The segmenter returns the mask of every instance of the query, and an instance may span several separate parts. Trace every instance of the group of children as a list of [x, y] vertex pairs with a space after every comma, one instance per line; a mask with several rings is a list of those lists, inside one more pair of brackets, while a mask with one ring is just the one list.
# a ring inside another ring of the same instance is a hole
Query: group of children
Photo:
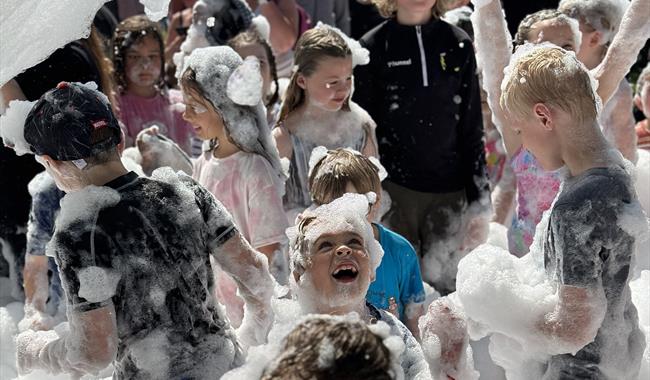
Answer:
[[[543, 227], [544, 267], [558, 286], [556, 313], [541, 317], [540, 330], [555, 339], [579, 342], [582, 350], [549, 358], [545, 378], [635, 378], [644, 348], [628, 286], [636, 237], [625, 224], [625, 214], [639, 207], [625, 159], [636, 160], [635, 138], [645, 145], [647, 122], [634, 128], [631, 112], [632, 92], [624, 78], [650, 31], [642, 12], [650, 10], [649, 0], [633, 0], [616, 40], [624, 9], [614, 0], [594, 2], [563, 0], [558, 10], [536, 12], [522, 21], [513, 42], [508, 34], [499, 0], [474, 1], [473, 36], [441, 19], [446, 1], [373, 1], [387, 20], [366, 34], [358, 44], [333, 27], [320, 24], [297, 39], [290, 83], [280, 98], [273, 51], [258, 21], [222, 46], [198, 48], [185, 58], [178, 79], [180, 91], [164, 86], [164, 43], [158, 26], [141, 15], [126, 19], [116, 28], [112, 48], [118, 94], [113, 105], [98, 91], [66, 81], [41, 97], [27, 117], [23, 133], [26, 144], [48, 172], [34, 180], [25, 280], [27, 330], [17, 337], [17, 360], [22, 373], [39, 368], [55, 373], [95, 373], [112, 363], [115, 378], [217, 378], [245, 363], [249, 349], [267, 342], [276, 310], [271, 307], [275, 283], [287, 284], [301, 314], [358, 315], [359, 320], [344, 323], [365, 345], [380, 346], [371, 360], [324, 332], [341, 324], [335, 319], [308, 320], [285, 338], [276, 358], [254, 375], [260, 378], [342, 377], [405, 378], [439, 378], [437, 362], [445, 362], [444, 377], [456, 376], [466, 333], [452, 342], [441, 326], [467, 327], [460, 316], [439, 305], [426, 310], [424, 280], [443, 295], [455, 292], [457, 262], [484, 240], [492, 210], [482, 127], [481, 84], [516, 183], [517, 209], [507, 236], [512, 255], [526, 255], [544, 211], [550, 212], [549, 224]], [[147, 179], [127, 169], [120, 157], [124, 144], [167, 136], [193, 158], [190, 176], [161, 167]], [[647, 68], [640, 74], [636, 102], [647, 117], [650, 79]], [[320, 366], [308, 364], [315, 352], [305, 351], [300, 327], [332, 343], [313, 344]], [[65, 305], [70, 330], [57, 336], [35, 330], [52, 328]], [[611, 352], [628, 352], [629, 362], [615, 363], [604, 359]], [[439, 351], [420, 347], [419, 339], [436, 335]], [[365, 329], [377, 323], [387, 324], [387, 334]], [[625, 334], [612, 338], [607, 331], [625, 325]], [[43, 277], [47, 269], [56, 274], [50, 281]], [[399, 337], [399, 349], [386, 338]]]

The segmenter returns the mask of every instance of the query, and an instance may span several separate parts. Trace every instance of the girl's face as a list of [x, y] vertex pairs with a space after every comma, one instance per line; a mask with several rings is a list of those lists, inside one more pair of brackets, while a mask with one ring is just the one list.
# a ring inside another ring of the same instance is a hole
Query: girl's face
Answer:
[[536, 43], [549, 42], [566, 50], [575, 52], [579, 49], [574, 38], [574, 31], [568, 24], [560, 24], [552, 20], [544, 20], [533, 25], [532, 30], [529, 32], [528, 41], [532, 43]]
[[397, 4], [398, 9], [411, 13], [425, 13], [430, 12], [435, 5], [437, 1], [435, 0], [394, 0]]
[[187, 91], [183, 88], [183, 98], [185, 105], [185, 110], [182, 117], [193, 126], [196, 136], [203, 140], [222, 139], [226, 136], [225, 132], [225, 128], [222, 117], [215, 109], [209, 101], [201, 96], [192, 91]]
[[236, 52], [244, 59], [249, 56], [254, 56], [259, 60], [261, 73], [263, 80], [263, 85], [262, 89], [263, 93], [263, 97], [266, 97], [269, 93], [272, 78], [271, 77], [271, 70], [269, 62], [269, 58], [266, 53], [266, 51], [262, 45], [258, 44], [252, 44], [248, 45], [237, 47]]
[[297, 83], [305, 92], [307, 101], [325, 110], [332, 111], [339, 111], [350, 94], [352, 83], [352, 61], [351, 57], [342, 58], [334, 57], [326, 57], [321, 59], [315, 72], [308, 76], [298, 73]]
[[160, 46], [154, 37], [147, 35], [128, 48], [126, 52], [125, 68], [127, 85], [129, 87], [137, 87], [148, 88], [152, 87], [159, 81], [161, 74], [161, 55]]

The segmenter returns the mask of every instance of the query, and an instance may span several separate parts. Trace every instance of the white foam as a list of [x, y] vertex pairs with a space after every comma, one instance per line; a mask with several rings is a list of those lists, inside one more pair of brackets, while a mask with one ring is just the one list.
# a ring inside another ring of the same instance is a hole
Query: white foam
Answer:
[[[14, 100], [9, 103], [9, 107], [6, 109], [6, 113], [0, 116], [0, 135], [5, 145], [13, 148], [17, 155], [30, 154], [32, 153], [30, 146], [24, 138], [24, 130], [25, 122], [29, 113], [36, 102]], [[1, 57], [5, 54], [0, 54]]]

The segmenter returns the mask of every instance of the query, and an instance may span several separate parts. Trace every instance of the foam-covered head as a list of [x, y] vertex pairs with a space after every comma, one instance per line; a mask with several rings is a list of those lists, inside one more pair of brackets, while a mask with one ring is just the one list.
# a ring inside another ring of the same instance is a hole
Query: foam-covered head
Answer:
[[45, 93], [34, 106], [28, 115], [25, 123], [24, 136], [32, 152], [38, 156], [47, 155], [57, 161], [73, 161], [91, 157], [115, 147], [120, 143], [121, 131], [117, 120], [105, 95], [96, 90], [79, 83], [62, 82], [55, 88]]
[[193, 7], [193, 24], [198, 24], [203, 27], [205, 37], [211, 46], [222, 45], [226, 44], [229, 39], [250, 27], [254, 15], [244, 0], [198, 0]]
[[532, 108], [537, 102], [556, 107], [576, 117], [576, 122], [596, 121], [599, 110], [599, 99], [595, 92], [596, 84], [586, 67], [576, 58], [575, 54], [547, 43], [538, 45], [526, 44], [517, 49], [505, 71], [505, 75], [502, 84], [501, 106], [513, 115], [515, 119], [524, 120], [531, 116]]
[[596, 30], [601, 33], [602, 37], [600, 41], [600, 45], [605, 45], [611, 42], [618, 29], [626, 9], [629, 4], [629, 0], [562, 0], [558, 6], [558, 10], [572, 18], [578, 19], [583, 26], [584, 30], [588, 32]]
[[646, 65], [646, 66], [639, 75], [636, 86], [636, 91], [635, 102], [637, 106], [644, 114], [646, 118], [650, 118], [650, 63]]
[[399, 358], [403, 345], [397, 347], [393, 344], [389, 327], [382, 322], [377, 326], [369, 326], [356, 315], [352, 314], [344, 316], [323, 316], [308, 317], [288, 334], [284, 340], [283, 350], [267, 370], [262, 380], [297, 378], [332, 379], [392, 379], [396, 377], [392, 372], [400, 369]]
[[372, 227], [365, 217], [369, 211], [369, 197], [365, 195], [348, 193], [332, 202], [304, 212], [298, 225], [287, 230], [290, 241], [290, 259], [292, 287], [301, 306], [312, 311], [324, 311], [331, 307], [358, 306], [363, 304], [368, 287], [383, 256], [383, 251], [380, 245], [374, 238]]
[[[390, 18], [394, 17], [397, 13], [398, 9], [398, 0], [372, 0], [371, 2], [376, 6], [381, 16], [386, 18]], [[436, 17], [442, 17], [448, 9], [449, 5], [456, 2], [452, 0], [437, 0], [432, 4], [431, 9], [432, 15]]]
[[513, 46], [521, 46], [527, 42], [534, 43], [549, 42], [565, 49], [565, 50], [578, 51], [580, 47], [582, 38], [578, 22], [556, 10], [552, 9], [545, 9], [528, 15], [521, 21], [519, 25], [513, 41]]
[[[181, 79], [181, 85], [185, 91], [195, 89], [198, 94], [206, 98], [214, 107], [223, 119], [225, 126], [230, 137], [240, 148], [250, 151], [249, 147], [254, 146], [259, 136], [257, 115], [253, 103], [258, 103], [261, 98], [261, 88], [250, 89], [252, 99], [235, 99], [242, 103], [248, 104], [238, 104], [231, 98], [234, 85], [230, 81], [236, 70], [242, 66], [243, 60], [234, 50], [226, 46], [200, 48], [194, 50], [185, 64], [184, 73]], [[253, 80], [259, 79], [258, 83], [261, 87], [261, 76], [258, 68], [257, 72], [248, 73]], [[192, 72], [194, 79], [190, 80], [186, 74]], [[238, 89], [245, 92], [247, 89], [242, 86]]]

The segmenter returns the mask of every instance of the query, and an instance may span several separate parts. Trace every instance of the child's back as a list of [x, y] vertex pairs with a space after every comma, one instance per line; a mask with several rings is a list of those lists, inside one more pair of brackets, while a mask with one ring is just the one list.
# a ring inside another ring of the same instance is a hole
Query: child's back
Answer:
[[594, 341], [586, 346], [575, 355], [558, 355], [550, 360], [546, 374], [548, 378], [632, 379], [638, 371], [644, 347], [644, 337], [639, 329], [637, 311], [632, 303], [628, 284], [635, 240], [626, 222], [632, 214], [641, 212], [629, 176], [623, 168], [616, 166], [592, 168], [577, 176], [566, 179], [557, 200], [552, 209], [544, 247], [546, 270], [563, 285], [579, 287], [599, 292], [603, 290], [607, 301], [607, 312]]

